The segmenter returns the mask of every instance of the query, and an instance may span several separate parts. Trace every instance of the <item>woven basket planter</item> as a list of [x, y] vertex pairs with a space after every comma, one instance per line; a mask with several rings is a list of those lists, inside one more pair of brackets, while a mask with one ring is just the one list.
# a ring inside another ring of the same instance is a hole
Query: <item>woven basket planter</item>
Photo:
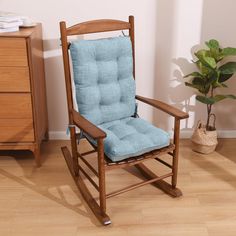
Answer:
[[203, 154], [208, 154], [214, 151], [218, 143], [217, 138], [217, 133], [215, 127], [215, 122], [214, 125], [210, 127], [210, 130], [206, 130], [206, 126], [201, 123], [203, 122], [199, 121], [197, 125], [191, 138], [192, 144], [192, 150]]

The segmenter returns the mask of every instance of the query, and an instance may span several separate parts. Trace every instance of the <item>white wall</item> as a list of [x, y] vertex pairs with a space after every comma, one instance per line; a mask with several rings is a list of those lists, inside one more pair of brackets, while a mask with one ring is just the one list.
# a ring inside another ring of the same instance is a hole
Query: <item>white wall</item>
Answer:
[[[235, 15], [236, 1], [234, 0], [204, 0], [203, 12], [202, 23], [201, 42], [203, 42], [208, 38], [217, 38], [221, 42], [223, 46], [232, 46], [236, 47], [236, 36], [235, 31], [236, 13]], [[214, 110], [217, 116], [217, 126], [222, 130], [236, 130], [236, 100], [225, 100], [216, 105]], [[227, 82], [228, 88], [219, 90], [223, 93], [228, 94], [236, 94], [236, 75], [232, 79]], [[215, 9], [210, 10], [213, 5]], [[235, 59], [235, 57], [231, 59]]]
[[[109, 18], [127, 20], [128, 15], [135, 15], [136, 41], [136, 71], [137, 93], [169, 102], [190, 113], [190, 120], [182, 122], [182, 129], [186, 131], [191, 129], [198, 119], [205, 117], [205, 107], [195, 101], [192, 90], [184, 86], [182, 76], [193, 69], [190, 63], [191, 57], [191, 50], [194, 45], [198, 45], [210, 38], [218, 38], [224, 46], [236, 46], [236, 36], [233, 32], [233, 23], [236, 19], [233, 10], [236, 6], [236, 0], [224, 0], [224, 11], [222, 11], [222, 1], [218, 0], [140, 0], [98, 0], [59, 0], [42, 1], [16, 0], [0, 0], [0, 10], [20, 13], [29, 16], [34, 20], [43, 24], [47, 94], [49, 117], [49, 128], [52, 137], [64, 136], [67, 124], [67, 113], [62, 60], [59, 37], [59, 21], [64, 20], [70, 25], [78, 22], [101, 18]], [[218, 118], [218, 129], [223, 130], [236, 130], [236, 120], [232, 118], [236, 111], [235, 101], [223, 101], [216, 106], [215, 112]], [[139, 109], [141, 116], [157, 124], [170, 131], [172, 119], [141, 104]], [[236, 94], [236, 86], [233, 79], [230, 83], [230, 92]]]

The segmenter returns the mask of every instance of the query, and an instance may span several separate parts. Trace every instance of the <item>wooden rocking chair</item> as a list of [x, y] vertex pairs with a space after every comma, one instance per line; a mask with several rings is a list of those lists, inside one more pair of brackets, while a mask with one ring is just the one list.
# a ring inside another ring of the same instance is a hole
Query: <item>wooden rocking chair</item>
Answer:
[[[180, 120], [188, 118], [188, 114], [160, 101], [135, 95], [134, 78], [135, 74], [134, 39], [134, 16], [129, 16], [129, 22], [108, 19], [83, 22], [67, 28], [65, 22], [60, 22], [60, 26], [63, 56], [69, 119], [69, 125], [72, 155], [66, 146], [61, 148], [71, 174], [82, 195], [97, 218], [105, 226], [112, 222], [106, 212], [106, 199], [147, 184], [151, 183], [173, 197], [178, 197], [182, 195], [181, 191], [176, 187], [177, 179], [179, 144]], [[105, 185], [105, 170], [134, 166], [145, 176], [146, 180], [114, 192], [106, 194]], [[137, 117], [135, 99], [150, 105], [167, 113], [175, 118], [174, 125], [174, 137], [172, 143], [167, 133]], [[69, 36], [118, 30], [129, 30], [129, 36], [94, 40], [85, 40], [67, 41]], [[172, 169], [169, 173], [158, 177], [142, 163], [152, 158]], [[73, 100], [71, 75], [68, 49], [70, 49], [72, 59], [77, 102], [79, 113], [74, 109]], [[93, 151], [82, 153], [78, 152], [77, 143], [84, 136], [93, 147]], [[99, 204], [87, 188], [81, 175], [87, 178], [99, 193]], [[90, 153], [97, 153], [98, 165], [98, 171], [84, 158]], [[98, 186], [95, 182], [81, 166], [82, 161], [98, 178]], [[168, 154], [173, 158], [172, 165], [158, 157], [164, 154]], [[164, 181], [166, 177], [171, 177], [171, 183]], [[76, 127], [80, 128], [80, 134], [76, 133]], [[118, 100], [114, 97], [117, 93], [119, 97]], [[136, 153], [134, 148], [139, 148]], [[124, 94], [124, 92], [130, 93], [130, 95]], [[85, 95], [86, 90], [89, 94]]]

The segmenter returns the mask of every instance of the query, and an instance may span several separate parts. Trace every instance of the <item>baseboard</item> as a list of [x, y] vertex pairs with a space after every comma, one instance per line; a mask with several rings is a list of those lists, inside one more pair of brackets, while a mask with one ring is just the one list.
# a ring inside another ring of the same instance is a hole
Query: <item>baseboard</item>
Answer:
[[[69, 135], [65, 134], [67, 133], [63, 131], [50, 131], [49, 134], [49, 139], [52, 140], [69, 140]], [[218, 138], [236, 138], [236, 130], [221, 130], [217, 131], [218, 135]], [[180, 138], [183, 139], [187, 139], [191, 137], [193, 131], [189, 130], [182, 130], [180, 134]], [[172, 137], [173, 132], [169, 132], [171, 135]]]
[[217, 130], [218, 137], [221, 138], [236, 138], [236, 130], [219, 130], [218, 132]]
[[[218, 139], [219, 138], [236, 138], [236, 130], [217, 130]], [[193, 132], [193, 131], [190, 130], [184, 131], [185, 130], [181, 131], [180, 136], [181, 139], [187, 139], [191, 137]]]
[[[193, 131], [191, 130], [186, 130], [184, 131], [180, 131], [180, 138], [183, 139], [189, 139], [192, 135]], [[173, 134], [173, 131], [172, 132]]]
[[68, 136], [67, 133], [63, 131], [49, 131], [49, 139], [52, 140], [69, 140], [70, 137], [68, 133]]

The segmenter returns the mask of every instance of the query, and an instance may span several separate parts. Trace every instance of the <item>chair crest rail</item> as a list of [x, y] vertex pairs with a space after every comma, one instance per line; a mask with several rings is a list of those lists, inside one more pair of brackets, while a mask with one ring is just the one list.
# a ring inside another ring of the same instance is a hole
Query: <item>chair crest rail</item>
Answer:
[[67, 35], [76, 35], [92, 33], [97, 33], [101, 32], [114, 31], [121, 30], [130, 29], [130, 23], [128, 22], [117, 20], [106, 19], [102, 19], [100, 20], [96, 20], [88, 21], [81, 23], [77, 24], [66, 29]]

